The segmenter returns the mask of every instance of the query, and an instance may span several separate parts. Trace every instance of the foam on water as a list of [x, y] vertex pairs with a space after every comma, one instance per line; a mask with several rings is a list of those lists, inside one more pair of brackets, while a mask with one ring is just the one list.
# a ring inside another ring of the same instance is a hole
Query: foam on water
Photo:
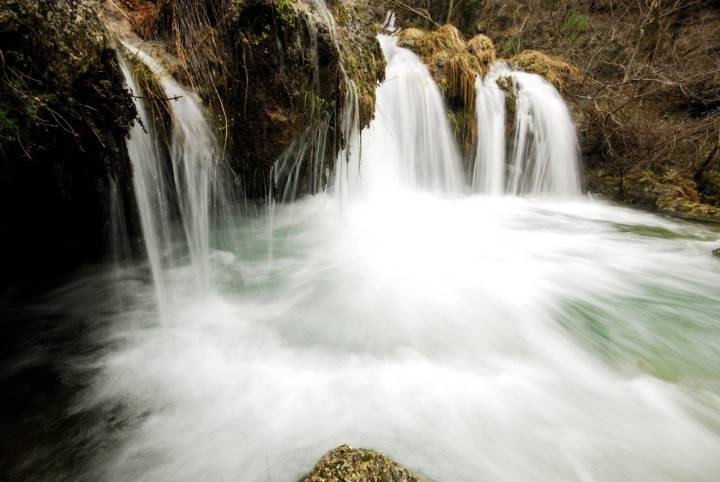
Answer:
[[[294, 481], [328, 449], [343, 442], [380, 449], [432, 480], [711, 480], [720, 468], [717, 368], [720, 309], [720, 271], [709, 255], [715, 231], [589, 201], [554, 203], [511, 198], [473, 197], [453, 200], [407, 191], [393, 203], [351, 200], [339, 225], [333, 199], [323, 195], [277, 209], [274, 220], [275, 259], [270, 263], [261, 248], [268, 238], [264, 217], [237, 227], [236, 237], [251, 241], [216, 266], [218, 293], [209, 299], [194, 295], [179, 271], [171, 288], [177, 290], [169, 327], [147, 326], [149, 285], [124, 312], [105, 316], [107, 329], [97, 336], [123, 342], [95, 362], [102, 372], [79, 404], [83, 409], [120, 403], [129, 425], [118, 444], [90, 469], [91, 476], [115, 480], [263, 480]], [[584, 322], [577, 315], [577, 306], [588, 306], [590, 315]], [[675, 372], [660, 372], [669, 363]]]

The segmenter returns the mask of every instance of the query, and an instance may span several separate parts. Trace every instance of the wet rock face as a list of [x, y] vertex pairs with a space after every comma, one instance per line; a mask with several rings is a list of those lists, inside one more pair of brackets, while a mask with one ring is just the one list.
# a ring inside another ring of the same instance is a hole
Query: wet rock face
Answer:
[[0, 4], [0, 143], [0, 218], [3, 225], [2, 250], [5, 281], [16, 276], [29, 277], [38, 269], [48, 273], [70, 267], [99, 255], [103, 247], [109, 185], [113, 178], [123, 186], [130, 173], [124, 139], [135, 113], [130, 96], [126, 91], [92, 0], [10, 0]]
[[384, 61], [376, 37], [376, 26], [366, 0], [330, 0], [326, 2], [298, 0], [223, 0], [188, 3], [181, 0], [166, 0], [157, 21], [177, 25], [176, 29], [149, 27], [147, 31], [160, 30], [158, 37], [172, 47], [189, 79], [184, 79], [197, 90], [212, 110], [229, 161], [245, 194], [251, 198], [265, 198], [271, 190], [277, 192], [283, 180], [270, 178], [277, 160], [285, 156], [293, 166], [297, 157], [302, 160], [298, 188], [299, 193], [311, 190], [305, 168], [316, 154], [310, 146], [320, 137], [328, 139], [319, 157], [325, 159], [324, 174], [332, 169], [335, 155], [344, 144], [343, 122], [347, 95], [352, 89], [357, 93], [359, 127], [367, 126], [373, 116], [376, 84], [384, 77]]
[[401, 465], [376, 451], [365, 449], [354, 449], [347, 445], [343, 445], [326, 453], [310, 474], [302, 478], [300, 482], [422, 482]]
[[[373, 116], [376, 84], [384, 76], [384, 64], [366, 2], [351, 0], [328, 2], [328, 12], [310, 2], [251, 0], [238, 7], [237, 18], [230, 27], [233, 55], [228, 75], [241, 80], [227, 95], [231, 131], [236, 138], [230, 151], [231, 160], [244, 184], [247, 196], [266, 197], [271, 183], [277, 183], [272, 189], [282, 191], [285, 173], [272, 168], [283, 155], [288, 161], [286, 168], [301, 160], [302, 165], [298, 188], [301, 193], [311, 190], [308, 173], [311, 158], [319, 155], [326, 161], [325, 173], [332, 169], [335, 155], [345, 142], [343, 130], [347, 95], [354, 88], [358, 99], [359, 128], [366, 126]], [[327, 136], [328, 141], [324, 152], [313, 152], [312, 147], [320, 136]], [[271, 172], [278, 176], [276, 180], [270, 181]]]

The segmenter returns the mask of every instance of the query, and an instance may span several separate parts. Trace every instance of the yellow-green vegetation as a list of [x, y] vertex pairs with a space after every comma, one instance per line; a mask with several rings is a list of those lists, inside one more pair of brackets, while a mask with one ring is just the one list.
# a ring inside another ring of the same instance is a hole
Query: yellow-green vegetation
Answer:
[[490, 38], [482, 34], [478, 34], [471, 39], [468, 43], [468, 48], [470, 52], [476, 56], [484, 67], [484, 71], [487, 72], [487, 70], [496, 60], [496, 53], [494, 45]]
[[287, 26], [291, 26], [294, 25], [296, 14], [295, 9], [291, 0], [277, 0], [277, 9], [278, 15], [283, 24]]
[[421, 482], [421, 480], [412, 474], [406, 469], [386, 456], [374, 450], [362, 449], [355, 449], [347, 445], [342, 445], [325, 454], [310, 474], [302, 478], [300, 482]]
[[691, 219], [720, 221], [720, 208], [706, 204], [701, 202], [695, 182], [684, 177], [676, 169], [670, 169], [661, 175], [657, 175], [649, 171], [640, 171], [636, 173], [631, 173], [627, 178], [626, 182], [631, 190], [636, 192], [636, 196], [645, 195], [651, 200], [655, 198], [655, 207], [660, 210]]
[[589, 21], [588, 17], [576, 11], [572, 11], [566, 18], [560, 26], [560, 32], [573, 38], [576, 38], [587, 31], [589, 27]]
[[580, 81], [580, 72], [578, 68], [562, 59], [534, 50], [526, 50], [510, 58], [509, 63], [512, 67], [543, 76], [547, 80], [562, 92], [567, 93], [568, 89], [576, 82]]
[[703, 202], [695, 182], [675, 169], [669, 169], [659, 174], [648, 169], [637, 169], [619, 177], [614, 173], [598, 169], [590, 172], [588, 180], [591, 190], [604, 193], [616, 199], [684, 218], [701, 221], [720, 222], [720, 208]]

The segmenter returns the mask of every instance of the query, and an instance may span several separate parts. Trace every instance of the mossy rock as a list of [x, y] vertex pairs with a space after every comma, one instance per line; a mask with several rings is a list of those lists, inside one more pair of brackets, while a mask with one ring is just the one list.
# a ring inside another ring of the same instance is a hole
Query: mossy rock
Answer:
[[421, 480], [406, 469], [388, 457], [374, 450], [364, 449], [355, 449], [347, 445], [343, 445], [326, 453], [311, 472], [300, 480], [300, 482], [421, 482]]
[[460, 31], [452, 25], [445, 25], [436, 30], [424, 30], [413, 28], [402, 30], [399, 35], [398, 45], [409, 49], [416, 53], [429, 68], [432, 75], [438, 85], [447, 97], [461, 97], [469, 107], [474, 103], [474, 83], [477, 76], [484, 77], [496, 59], [495, 49], [491, 40], [483, 35], [478, 35], [467, 43]]
[[533, 50], [526, 50], [514, 56], [509, 60], [509, 64], [515, 68], [540, 75], [550, 82], [559, 90], [564, 93], [568, 92], [570, 88], [580, 80], [580, 72], [578, 68], [562, 59], [558, 57], [551, 56], [541, 52]]
[[1, 252], [12, 254], [10, 259], [1, 259], [7, 276], [32, 277], [37, 269], [46, 276], [102, 255], [108, 218], [108, 199], [112, 183], [119, 186], [125, 201], [129, 199], [131, 169], [124, 142], [135, 111], [104, 29], [96, 11], [97, 2], [93, 0], [7, 0], [0, 3], [0, 99], [0, 213], [9, 236], [3, 237]]
[[[228, 161], [243, 188], [243, 194], [250, 198], [267, 198], [268, 192], [281, 193], [291, 175], [298, 194], [310, 192], [327, 182], [337, 154], [346, 143], [345, 119], [357, 115], [360, 128], [368, 125], [374, 114], [376, 84], [384, 78], [384, 61], [376, 36], [376, 26], [366, 0], [337, 0], [324, 4], [299, 0], [241, 0], [230, 2], [194, 2], [189, 7], [181, 0], [168, 0], [177, 7], [170, 10], [169, 24], [178, 26], [166, 43], [174, 48], [192, 85], [215, 114], [220, 138], [227, 142]], [[350, 97], [357, 99], [357, 112], [345, 112]], [[315, 169], [309, 167], [319, 159], [323, 166]], [[319, 183], [312, 177], [319, 174], [323, 178]], [[326, 143], [317, 143], [318, 138], [328, 139]]]
[[590, 169], [587, 173], [587, 181], [590, 191], [620, 202], [637, 205], [663, 213], [691, 220], [716, 223], [720, 222], [720, 208], [703, 202], [697, 190], [695, 182], [678, 171], [671, 169], [659, 174], [647, 169], [632, 171], [621, 177], [617, 174], [600, 169]]

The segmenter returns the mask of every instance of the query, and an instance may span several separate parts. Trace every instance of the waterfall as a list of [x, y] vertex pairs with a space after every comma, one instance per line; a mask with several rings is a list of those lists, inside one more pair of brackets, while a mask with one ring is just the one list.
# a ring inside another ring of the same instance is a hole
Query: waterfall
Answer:
[[505, 125], [506, 121], [505, 104], [505, 94], [496, 82], [499, 74], [507, 74], [508, 70], [503, 64], [496, 64], [483, 81], [479, 76], [476, 80], [476, 114], [478, 145], [473, 176], [473, 186], [476, 191], [497, 195], [504, 193], [505, 159], [506, 144], [505, 139]]
[[[581, 193], [576, 131], [568, 108], [557, 90], [541, 76], [519, 71], [513, 71], [503, 64], [497, 64], [484, 80], [476, 80], [476, 110], [478, 133], [478, 143], [474, 171], [473, 186], [476, 191], [492, 194], [508, 193], [516, 195], [525, 194], [550, 194], [560, 196], [575, 196]], [[505, 111], [506, 95], [501, 86], [513, 92], [507, 98], [515, 98], [515, 115], [509, 153], [506, 154], [505, 135], [506, 116]]]
[[140, 219], [146, 254], [152, 276], [155, 295], [161, 316], [165, 312], [164, 280], [162, 266], [162, 257], [169, 247], [170, 237], [168, 230], [170, 218], [168, 200], [168, 185], [157, 139], [146, 103], [142, 100], [142, 93], [126, 61], [119, 56], [119, 63], [127, 85], [131, 91], [140, 122], [135, 122], [131, 128], [127, 144], [128, 153], [133, 167], [133, 189]]
[[401, 185], [424, 188], [442, 192], [459, 192], [463, 190], [464, 182], [460, 167], [460, 156], [449, 123], [443, 97], [428, 70], [419, 57], [406, 48], [397, 47], [397, 38], [385, 35], [378, 35], [386, 61], [386, 80], [377, 88], [375, 118], [363, 136], [362, 149], [362, 174], [364, 186], [374, 188], [384, 185]]
[[163, 266], [175, 260], [170, 259], [170, 227], [172, 223], [171, 206], [176, 208], [190, 260], [196, 286], [200, 291], [207, 291], [210, 283], [210, 237], [211, 209], [214, 203], [222, 198], [222, 180], [219, 163], [219, 150], [215, 136], [203, 113], [200, 103], [193, 94], [183, 89], [152, 57], [125, 43], [127, 48], [155, 74], [167, 100], [172, 127], [168, 148], [170, 160], [169, 170], [164, 161], [148, 108], [140, 89], [125, 61], [121, 58], [121, 67], [127, 83], [133, 93], [140, 121], [133, 126], [127, 144], [134, 171], [134, 188], [143, 232], [143, 236], [161, 314], [165, 302]]

